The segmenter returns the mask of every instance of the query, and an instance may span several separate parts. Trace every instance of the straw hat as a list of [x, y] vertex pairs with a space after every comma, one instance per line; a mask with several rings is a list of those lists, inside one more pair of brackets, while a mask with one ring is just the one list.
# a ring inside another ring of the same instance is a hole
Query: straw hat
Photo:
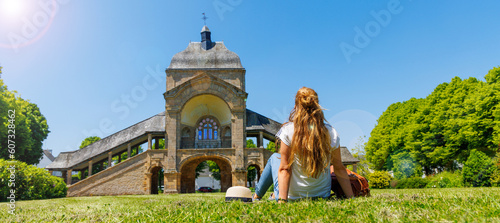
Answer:
[[252, 193], [250, 189], [246, 187], [240, 186], [234, 186], [227, 189], [225, 200], [228, 201], [239, 200], [243, 202], [252, 202]]

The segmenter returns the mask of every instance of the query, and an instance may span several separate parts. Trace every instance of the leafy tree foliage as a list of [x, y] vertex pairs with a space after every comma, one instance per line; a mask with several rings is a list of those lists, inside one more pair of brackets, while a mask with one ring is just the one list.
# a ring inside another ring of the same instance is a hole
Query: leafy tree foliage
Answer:
[[91, 136], [86, 138], [82, 141], [82, 142], [79, 148], [81, 149], [97, 141], [101, 140], [101, 138], [97, 136]]
[[359, 159], [360, 161], [357, 165], [357, 173], [366, 178], [372, 171], [371, 169], [370, 171], [370, 165], [371, 165], [366, 158], [365, 145], [366, 147], [365, 138], [367, 136], [363, 137], [360, 136], [357, 141], [355, 147], [352, 149], [353, 153], [353, 157]]
[[430, 95], [422, 99], [413, 98], [407, 101], [394, 103], [379, 117], [377, 125], [373, 130], [366, 147], [367, 158], [376, 170], [397, 170], [407, 176], [409, 172], [402, 171], [400, 167], [394, 164], [401, 165], [401, 162], [397, 163], [398, 154], [414, 161], [423, 168], [427, 175], [432, 174], [435, 167], [439, 171], [447, 170], [452, 171], [458, 169], [458, 163], [464, 163], [472, 150], [477, 149], [492, 157], [498, 148], [500, 140], [500, 67], [492, 69], [485, 77], [486, 82], [471, 78], [463, 80], [458, 77], [453, 78], [450, 83], [439, 84]]
[[466, 186], [472, 186], [476, 187], [487, 186], [491, 186], [491, 180], [490, 182], [491, 177], [495, 170], [495, 165], [490, 157], [488, 157], [485, 153], [476, 150], [472, 150], [469, 157], [465, 163], [462, 171], [463, 177], [464, 182]]
[[201, 172], [208, 167], [209, 171], [211, 172], [212, 176], [215, 180], [221, 180], [220, 168], [219, 167], [215, 162], [210, 160], [207, 160], [202, 162], [196, 167], [195, 172], [196, 173], [195, 178], [198, 178]]
[[[9, 180], [12, 172], [15, 172], [15, 179], [14, 183], [15, 191], [15, 200], [22, 200], [43, 199], [63, 197], [66, 197], [67, 188], [65, 183], [62, 178], [52, 176], [47, 170], [19, 161], [11, 161], [0, 159], [0, 179], [4, 179], [0, 181], [0, 201], [5, 201], [10, 194]], [[10, 168], [14, 166], [13, 170]]]
[[[8, 150], [9, 140], [13, 140], [15, 143], [10, 142], [10, 144], [15, 144], [15, 159], [31, 164], [37, 164], [43, 156], [42, 142], [46, 139], [49, 132], [47, 122], [45, 118], [41, 113], [37, 105], [21, 98], [15, 91], [10, 91], [0, 78], [0, 158], [6, 159], [10, 159]], [[15, 117], [12, 119], [8, 116], [10, 110], [15, 111]], [[7, 130], [11, 130], [15, 129], [15, 134]], [[13, 134], [15, 138], [8, 136]]]
[[249, 166], [247, 169], [247, 180], [250, 186], [253, 187], [252, 183], [257, 177], [257, 170], [255, 166]]
[[246, 142], [247, 146], [246, 144], [246, 148], [257, 148], [257, 147], [254, 143], [252, 139], [248, 139]]
[[274, 142], [269, 142], [266, 147], [267, 150], [272, 152], [275, 153], [277, 152], [276, 145]]

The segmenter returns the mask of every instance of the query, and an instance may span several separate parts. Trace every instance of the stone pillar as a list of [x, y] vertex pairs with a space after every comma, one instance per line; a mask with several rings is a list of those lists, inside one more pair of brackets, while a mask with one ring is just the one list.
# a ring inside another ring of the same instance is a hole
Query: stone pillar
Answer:
[[164, 194], [173, 194], [180, 193], [181, 177], [181, 173], [175, 172], [177, 173], [164, 173]]
[[67, 185], [71, 185], [72, 183], [72, 169], [68, 169], [66, 175], [67, 173], [66, 183]]
[[152, 136], [150, 132], [148, 135], [148, 150], [151, 150], [152, 148]]
[[155, 149], [160, 149], [159, 146], [159, 138], [155, 138]]
[[259, 137], [257, 139], [257, 147], [259, 148], [263, 148], [263, 133], [261, 130], [259, 133]]
[[92, 167], [93, 163], [92, 160], [89, 160], [88, 175], [89, 177], [92, 176]]
[[127, 159], [130, 158], [131, 154], [131, 145], [129, 142], [127, 145]]
[[108, 164], [107, 168], [113, 167], [112, 166], [112, 151], [111, 151], [109, 152], [108, 153]]
[[353, 164], [353, 172], [357, 173], [357, 164]]
[[152, 173], [146, 173], [146, 177], [145, 181], [146, 179], [145, 186], [145, 194], [151, 194], [151, 181]]
[[245, 170], [240, 169], [232, 172], [232, 186], [246, 186], [247, 178], [247, 171]]
[[162, 149], [168, 149], [168, 135], [169, 134], [165, 133], [165, 136], [164, 141], [165, 139], [164, 144], [164, 148]]
[[180, 135], [177, 131], [178, 127], [176, 126], [180, 125], [179, 120], [179, 112], [178, 112], [174, 110], [169, 110], [166, 114], [166, 134], [169, 138], [165, 140], [168, 140], [167, 165], [165, 172], [170, 173], [174, 173], [178, 172], [176, 163], [177, 159], [177, 157], [176, 152], [178, 147], [178, 143], [180, 140]]
[[232, 117], [232, 125], [231, 129], [232, 133], [232, 147], [235, 151], [235, 159], [233, 175], [233, 186], [245, 186], [246, 178], [246, 174], [247, 170], [245, 168], [245, 163], [244, 148], [246, 147], [245, 130], [245, 110], [239, 110], [233, 112]]

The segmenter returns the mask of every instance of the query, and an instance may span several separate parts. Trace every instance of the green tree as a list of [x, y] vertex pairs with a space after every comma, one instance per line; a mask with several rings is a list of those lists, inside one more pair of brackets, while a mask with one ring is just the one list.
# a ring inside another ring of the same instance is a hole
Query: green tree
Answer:
[[247, 143], [246, 148], [257, 148], [257, 147], [254, 143], [252, 139], [247, 139], [246, 143], [246, 145]]
[[81, 144], [79, 148], [81, 149], [97, 141], [101, 140], [101, 138], [97, 136], [90, 136], [86, 138], [81, 142]]
[[353, 157], [359, 159], [360, 161], [357, 165], [357, 173], [366, 178], [372, 171], [370, 169], [371, 164], [370, 163], [366, 158], [365, 151], [365, 145], [366, 147], [365, 138], [367, 136], [362, 137], [360, 136], [357, 141], [354, 148], [353, 149]]
[[422, 99], [413, 98], [407, 101], [394, 103], [380, 116], [366, 146], [367, 160], [373, 163], [373, 168], [380, 170], [392, 170], [395, 165], [394, 161], [398, 160], [395, 156], [402, 153], [407, 153], [406, 158], [411, 157], [412, 161], [421, 166], [426, 174], [432, 174], [434, 169], [441, 171], [445, 170], [453, 172], [459, 168], [458, 164], [466, 161], [472, 149], [480, 150], [488, 156], [493, 156], [498, 148], [500, 139], [500, 88], [500, 68], [494, 68], [485, 76], [486, 82], [471, 78], [463, 80], [458, 77], [453, 78], [451, 82], [438, 85], [430, 95]]
[[267, 150], [272, 152], [275, 153], [277, 152], [276, 148], [276, 144], [273, 142], [269, 142], [266, 147]]
[[416, 162], [414, 158], [412, 158], [410, 154], [406, 152], [403, 152], [396, 155], [392, 156], [393, 162], [393, 169], [394, 177], [397, 179], [403, 179], [411, 177], [419, 177], [423, 174], [422, 173], [420, 165]]
[[247, 169], [247, 180], [250, 186], [251, 187], [253, 187], [256, 186], [251, 183], [257, 178], [257, 170], [255, 166], [249, 166]]
[[203, 172], [204, 169], [208, 168], [211, 173], [213, 178], [220, 181], [221, 179], [220, 169], [218, 165], [213, 161], [209, 160], [207, 160], [202, 162], [196, 167], [195, 172], [195, 178], [198, 178], [201, 172]]
[[46, 139], [49, 132], [47, 122], [45, 118], [41, 113], [37, 105], [23, 99], [14, 91], [10, 91], [0, 78], [0, 158], [7, 159], [11, 159], [10, 154], [8, 149], [15, 147], [14, 155], [15, 159], [31, 164], [37, 164], [43, 156], [42, 142]]
[[491, 177], [494, 172], [496, 167], [491, 158], [484, 153], [476, 150], [472, 150], [468, 158], [463, 167], [462, 171], [464, 183], [467, 186], [481, 187], [482, 186], [491, 186]]
[[209, 171], [210, 171], [215, 180], [219, 180], [220, 182], [221, 178], [220, 168], [214, 161], [208, 160], [206, 161], [209, 167]]

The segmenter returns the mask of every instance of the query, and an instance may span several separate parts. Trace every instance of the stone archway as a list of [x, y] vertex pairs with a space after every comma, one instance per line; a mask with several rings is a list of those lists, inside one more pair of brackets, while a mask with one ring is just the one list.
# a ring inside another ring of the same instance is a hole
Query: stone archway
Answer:
[[[247, 165], [247, 171], [251, 167], [255, 167], [256, 175], [255, 181], [259, 181], [261, 176], [262, 170], [260, 166], [254, 163], [250, 163], [252, 164]], [[250, 187], [255, 187], [255, 185], [250, 185]], [[247, 172], [247, 175], [248, 175], [249, 172]], [[247, 182], [248, 184], [248, 181]]]
[[225, 192], [228, 188], [232, 186], [232, 168], [230, 162], [226, 159], [222, 157], [218, 156], [203, 156], [199, 157], [195, 157], [191, 159], [185, 161], [182, 165], [180, 169], [181, 173], [180, 181], [181, 189], [181, 193], [195, 193], [195, 170], [198, 165], [202, 162], [208, 160], [214, 161], [220, 168], [221, 178], [220, 182], [221, 186], [221, 192]]
[[163, 186], [166, 184], [163, 181], [163, 185], [161, 185], [160, 180], [164, 181], [164, 178], [160, 172], [160, 171], [165, 170], [160, 166], [154, 166], [156, 167], [152, 167], [150, 171], [151, 175], [150, 184], [150, 194], [158, 194], [159, 190], [158, 192], [159, 185], [160, 186]]

